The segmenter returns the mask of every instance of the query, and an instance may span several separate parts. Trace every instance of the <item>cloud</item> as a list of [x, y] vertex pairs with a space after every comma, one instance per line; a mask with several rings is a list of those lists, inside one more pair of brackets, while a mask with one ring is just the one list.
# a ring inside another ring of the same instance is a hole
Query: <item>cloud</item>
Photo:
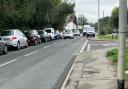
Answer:
[[[77, 16], [82, 14], [85, 15], [85, 16], [88, 20], [90, 22], [96, 22], [98, 17], [98, 4], [97, 0], [75, 0], [76, 5], [75, 10]], [[103, 17], [103, 10], [104, 12], [104, 16], [110, 16], [113, 8], [117, 6], [118, 6], [118, 0], [100, 0], [100, 17]]]

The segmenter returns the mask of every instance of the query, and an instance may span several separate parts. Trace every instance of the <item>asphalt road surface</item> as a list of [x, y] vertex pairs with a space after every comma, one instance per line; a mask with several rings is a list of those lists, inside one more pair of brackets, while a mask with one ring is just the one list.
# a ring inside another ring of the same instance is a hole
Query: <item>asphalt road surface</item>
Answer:
[[75, 37], [75, 39], [70, 39], [54, 41], [46, 43], [41, 44], [36, 46], [32, 46], [26, 49], [24, 49], [17, 51], [12, 51], [10, 52], [6, 55], [0, 55], [0, 89], [60, 89], [61, 84], [64, 79], [70, 68], [70, 66], [73, 62], [74, 58], [73, 58], [75, 54], [79, 52], [86, 40], [84, 37]]

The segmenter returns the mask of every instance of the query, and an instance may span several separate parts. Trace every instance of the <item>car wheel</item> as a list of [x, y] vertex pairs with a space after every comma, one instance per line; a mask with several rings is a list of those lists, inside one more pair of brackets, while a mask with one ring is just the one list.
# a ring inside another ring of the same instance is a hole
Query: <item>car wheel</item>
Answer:
[[4, 47], [4, 49], [3, 53], [6, 54], [8, 53], [8, 48], [6, 44]]
[[26, 42], [25, 48], [28, 48], [28, 42]]
[[17, 45], [17, 50], [20, 50], [20, 42], [18, 42]]
[[38, 44], [36, 40], [34, 41], [34, 45], [37, 45]]
[[39, 44], [41, 44], [42, 43], [40, 38], [39, 40]]

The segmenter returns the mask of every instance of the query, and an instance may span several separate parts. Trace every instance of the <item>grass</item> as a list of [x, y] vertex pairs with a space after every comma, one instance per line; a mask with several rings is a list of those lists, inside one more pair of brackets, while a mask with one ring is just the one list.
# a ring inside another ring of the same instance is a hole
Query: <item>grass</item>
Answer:
[[[107, 57], [109, 57], [109, 58], [112, 62], [113, 64], [117, 66], [118, 54], [118, 50], [116, 49], [114, 49], [107, 52]], [[126, 64], [125, 69], [126, 70], [128, 70], [128, 49], [127, 47], [126, 52], [125, 57], [126, 55], [125, 61], [125, 66]], [[126, 75], [126, 80], [128, 80], [128, 75]]]
[[112, 34], [109, 34], [105, 35], [98, 35], [97, 37], [102, 40], [115, 40], [116, 38], [116, 37], [115, 35], [112, 39]]

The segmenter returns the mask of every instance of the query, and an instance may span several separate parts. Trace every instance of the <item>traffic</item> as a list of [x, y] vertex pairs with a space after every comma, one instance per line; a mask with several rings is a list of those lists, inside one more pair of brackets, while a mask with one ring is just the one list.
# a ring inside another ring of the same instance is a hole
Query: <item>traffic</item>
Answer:
[[79, 36], [80, 36], [80, 32], [78, 29], [76, 33], [76, 29], [74, 30], [68, 30], [60, 31], [56, 30], [53, 28], [46, 28], [42, 30], [24, 30], [22, 31], [18, 29], [11, 29], [5, 30], [0, 32], [0, 53], [2, 54], [6, 54], [8, 53], [8, 49], [10, 49], [10, 48], [15, 50], [19, 50], [23, 48], [26, 48], [30, 46], [35, 46], [40, 44], [43, 43], [56, 40], [65, 39], [69, 38], [74, 39], [74, 36], [78, 35]]

